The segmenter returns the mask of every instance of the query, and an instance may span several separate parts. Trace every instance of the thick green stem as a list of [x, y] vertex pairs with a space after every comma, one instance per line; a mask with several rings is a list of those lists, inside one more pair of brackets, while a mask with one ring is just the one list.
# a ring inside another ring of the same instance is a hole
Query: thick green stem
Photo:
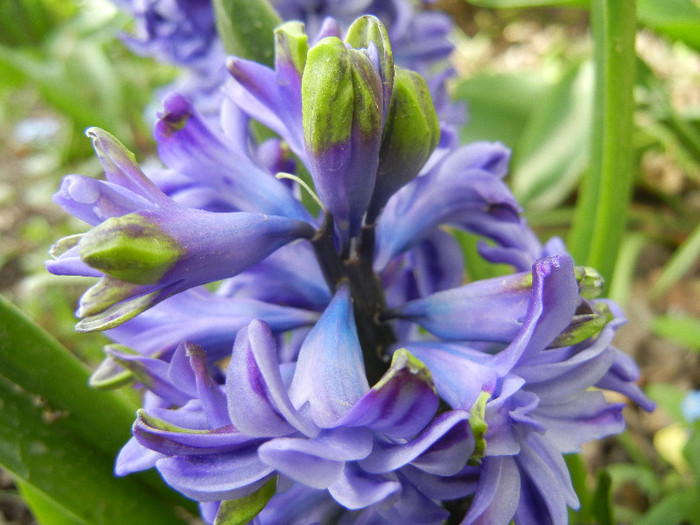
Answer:
[[590, 171], [582, 183], [569, 242], [570, 249], [578, 263], [596, 267], [609, 283], [625, 230], [627, 212], [633, 181], [632, 158], [632, 143], [634, 100], [633, 96], [635, 57], [635, 36], [636, 24], [634, 0], [591, 0], [592, 22], [595, 56], [596, 76], [593, 132], [591, 144], [591, 162]]

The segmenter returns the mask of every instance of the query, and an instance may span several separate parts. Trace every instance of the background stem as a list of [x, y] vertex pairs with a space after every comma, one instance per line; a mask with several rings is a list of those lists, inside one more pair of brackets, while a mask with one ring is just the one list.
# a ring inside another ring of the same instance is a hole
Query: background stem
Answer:
[[632, 147], [634, 100], [633, 96], [635, 61], [635, 33], [636, 29], [635, 0], [591, 0], [591, 22], [594, 42], [595, 84], [594, 116], [591, 146], [590, 171], [583, 181], [575, 212], [573, 226], [569, 239], [569, 247], [578, 264], [584, 264], [596, 267], [609, 284], [625, 229], [627, 211], [633, 181], [632, 162]]

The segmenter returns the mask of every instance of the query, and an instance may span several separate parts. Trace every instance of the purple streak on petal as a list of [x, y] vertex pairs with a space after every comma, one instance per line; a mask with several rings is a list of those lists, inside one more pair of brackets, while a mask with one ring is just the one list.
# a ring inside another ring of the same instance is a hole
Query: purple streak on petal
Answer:
[[242, 328], [256, 318], [265, 321], [275, 333], [313, 324], [320, 315], [315, 312], [273, 304], [243, 297], [228, 297], [213, 293], [203, 287], [198, 287], [187, 290], [167, 299], [146, 312], [122, 325], [107, 332], [110, 338], [146, 354], [160, 353], [167, 354], [175, 349], [181, 341], [186, 340], [204, 347], [210, 359], [215, 360], [230, 354], [236, 334]]
[[396, 480], [379, 476], [369, 475], [354, 464], [349, 462], [345, 467], [341, 477], [330, 486], [328, 490], [332, 497], [341, 505], [352, 510], [364, 508], [375, 504], [396, 493], [401, 490], [401, 484]]
[[430, 421], [437, 410], [439, 401], [432, 384], [422, 373], [412, 371], [409, 365], [396, 369], [392, 366], [379, 383], [357, 401], [346, 415], [338, 421], [338, 425], [349, 426], [364, 426], [393, 438], [408, 438], [422, 430]]
[[250, 444], [254, 439], [241, 433], [230, 425], [206, 431], [191, 431], [187, 429], [163, 429], [152, 426], [140, 414], [133, 427], [134, 436], [140, 443], [150, 449], [168, 456], [220, 454], [240, 449]]
[[487, 446], [487, 456], [516, 455], [520, 449], [519, 438], [513, 427], [510, 413], [512, 405], [512, 398], [523, 386], [525, 382], [522, 378], [510, 374], [503, 379], [498, 397], [492, 399], [487, 402], [485, 418], [488, 425], [488, 429], [486, 434]]
[[253, 321], [248, 327], [241, 330], [237, 336], [232, 355], [227, 371], [227, 382], [228, 410], [230, 418], [235, 427], [250, 436], [271, 437], [287, 435], [293, 433], [296, 427], [307, 435], [316, 435], [318, 430], [301, 418], [292, 405], [280, 373], [276, 342], [268, 326], [260, 321]]
[[137, 378], [144, 386], [157, 395], [176, 405], [183, 405], [189, 401], [191, 397], [183, 392], [169, 380], [169, 363], [161, 360], [135, 354], [128, 353], [121, 351], [113, 346], [105, 349], [107, 354], [118, 361], [123, 366], [132, 371]]
[[374, 266], [379, 269], [384, 268], [392, 258], [406, 251], [425, 239], [440, 225], [447, 224], [490, 237], [500, 243], [509, 242], [515, 233], [511, 225], [519, 226], [519, 205], [501, 179], [486, 171], [476, 168], [462, 168], [455, 172], [446, 172], [444, 166], [449, 163], [444, 162], [429, 173], [416, 178], [395, 194], [388, 202], [381, 217], [377, 232], [377, 254]]
[[273, 473], [273, 469], [261, 462], [258, 457], [256, 447], [250, 448], [227, 453], [197, 456], [177, 456], [160, 459], [155, 466], [168, 484], [188, 497], [200, 501], [211, 501], [235, 499], [252, 493], [269, 480], [268, 474]]
[[318, 31], [310, 43], [310, 48], [324, 38], [333, 36], [338, 38], [342, 38], [342, 35], [340, 27], [338, 23], [334, 18], [326, 17], [322, 22], [320, 27]]
[[187, 342], [183, 344], [190, 359], [191, 367], [195, 374], [197, 393], [197, 397], [202, 404], [202, 407], [212, 428], [225, 427], [231, 423], [227, 410], [227, 399], [226, 395], [222, 389], [213, 379], [207, 365], [207, 356], [205, 350], [201, 347]]
[[186, 250], [179, 259], [176, 265], [161, 278], [162, 283], [179, 281], [183, 283], [178, 292], [188, 288], [230, 277], [239, 273], [260, 261], [277, 249], [299, 238], [311, 238], [315, 230], [307, 223], [284, 217], [243, 212], [229, 213], [214, 213], [197, 210], [185, 209], [175, 213], [162, 213], [158, 210], [143, 211], [139, 214], [147, 221], [155, 224]]
[[317, 426], [324, 428], [333, 427], [369, 389], [363, 362], [362, 351], [355, 326], [354, 317], [348, 286], [344, 283], [339, 289], [316, 325], [311, 329], [300, 350], [296, 371], [290, 389], [290, 396], [296, 408], [300, 409], [307, 403], [310, 417]]
[[417, 289], [419, 296], [426, 296], [441, 290], [446, 290], [461, 285], [464, 278], [464, 259], [462, 249], [453, 235], [441, 230], [436, 230], [434, 234], [416, 247], [408, 254], [412, 260]]
[[[360, 467], [371, 473], [384, 473], [396, 470], [409, 463], [413, 463], [426, 472], [447, 475], [444, 471], [449, 471], [453, 474], [459, 471], [467, 461], [473, 449], [474, 443], [469, 438], [468, 424], [462, 423], [468, 419], [468, 413], [461, 411], [454, 411], [441, 414], [420, 434], [405, 444], [397, 444], [382, 442], [377, 443], [369, 456], [359, 462]], [[434, 463], [427, 459], [425, 464], [418, 465], [421, 455], [427, 453], [435, 444], [438, 444], [433, 452], [446, 451], [453, 461], [443, 464], [443, 457]], [[463, 464], [456, 464], [461, 460]], [[446, 441], [441, 442], [444, 436]]]
[[170, 360], [168, 371], [168, 379], [172, 384], [176, 384], [178, 389], [192, 398], [197, 398], [197, 381], [187, 351], [188, 343], [183, 342], [178, 345]]
[[203, 411], [199, 400], [193, 399], [183, 406], [177, 409], [167, 408], [171, 403], [162, 403], [163, 406], [158, 407], [145, 405], [145, 410], [152, 416], [161, 419], [172, 426], [196, 430], [208, 431], [210, 428], [209, 424]]
[[[247, 271], [224, 283], [221, 293], [239, 298], [246, 297], [293, 307], [317, 310], [324, 308], [330, 301], [331, 295], [312, 249], [308, 243], [294, 243], [281, 248], [256, 265], [251, 267]], [[268, 316], [256, 315], [269, 323]]]
[[278, 481], [278, 491], [259, 515], [260, 525], [275, 525], [284, 523], [286, 525], [307, 525], [327, 523], [332, 522], [334, 515], [339, 511], [339, 506], [328, 494], [327, 490], [312, 489], [300, 483], [296, 483], [284, 491], [280, 489]]

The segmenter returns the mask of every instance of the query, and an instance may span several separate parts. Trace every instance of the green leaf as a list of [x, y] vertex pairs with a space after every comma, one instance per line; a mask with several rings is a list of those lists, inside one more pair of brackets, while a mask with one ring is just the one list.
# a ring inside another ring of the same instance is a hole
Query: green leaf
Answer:
[[700, 318], [695, 317], [688, 315], [673, 314], [673, 315], [658, 316], [653, 319], [651, 328], [653, 333], [658, 336], [665, 338], [686, 348], [700, 352]]
[[588, 162], [588, 151], [591, 129], [593, 71], [591, 65], [587, 63], [571, 69], [548, 90], [536, 107], [515, 148], [511, 172], [511, 178], [513, 190], [520, 203], [527, 209], [542, 209], [553, 208], [562, 203], [573, 191]]
[[662, 490], [662, 481], [655, 469], [649, 466], [643, 466], [636, 463], [616, 463], [605, 467], [610, 475], [614, 490], [628, 483], [635, 485], [646, 495], [652, 498], [658, 497]]
[[62, 525], [86, 525], [85, 522], [75, 516], [59, 504], [31, 485], [25, 482], [18, 481], [17, 484], [21, 495], [30, 508], [33, 515], [41, 524]]
[[136, 406], [118, 392], [95, 391], [88, 386], [89, 370], [66, 349], [0, 296], [0, 431], [0, 464], [20, 479], [28, 483], [86, 523], [132, 523], [134, 514], [152, 523], [181, 523], [174, 510], [176, 506], [193, 507], [153, 475], [117, 478], [112, 474], [116, 454], [129, 438]]
[[277, 477], [273, 477], [259, 489], [250, 495], [234, 500], [222, 501], [213, 525], [243, 525], [250, 522], [261, 511], [276, 492]]
[[592, 22], [594, 45], [595, 77], [594, 116], [592, 134], [589, 172], [582, 182], [572, 229], [568, 244], [576, 262], [597, 268], [609, 284], [626, 226], [626, 217], [633, 181], [632, 159], [633, 115], [635, 104], [633, 93], [635, 77], [635, 43], [636, 25], [634, 0], [592, 0]]
[[638, 16], [641, 23], [669, 37], [682, 41], [695, 49], [700, 51], [700, 8], [697, 3], [692, 0], [638, 0]]
[[569, 523], [583, 523], [587, 522], [590, 515], [590, 504], [591, 494], [588, 488], [586, 466], [580, 454], [569, 454], [564, 456], [565, 461], [571, 477], [572, 484], [580, 502], [580, 507], [577, 511], [569, 508]]
[[468, 0], [468, 3], [481, 7], [494, 8], [517, 8], [524, 7], [547, 6], [567, 6], [588, 7], [588, 0]]
[[72, 414], [67, 411], [58, 411], [46, 400], [1, 376], [0, 381], [0, 421], [0, 464], [15, 476], [32, 485], [56, 502], [69, 514], [87, 524], [113, 524], [134, 523], [135, 515], [145, 523], [160, 524], [183, 523], [167, 500], [148, 488], [138, 477], [116, 478], [113, 473], [113, 458], [82, 439], [69, 425]]
[[692, 267], [700, 258], [700, 225], [698, 225], [691, 234], [674, 254], [664, 268], [658, 280], [655, 282], [650, 291], [651, 297], [656, 297], [666, 292], [680, 280]]
[[680, 407], [682, 401], [686, 394], [684, 390], [674, 385], [666, 383], [653, 383], [645, 386], [645, 391], [648, 397], [657, 404], [659, 408], [667, 413], [674, 421], [678, 422], [685, 421]]
[[595, 518], [595, 523], [599, 525], [615, 525], [613, 513], [611, 490], [611, 475], [605, 470], [599, 470], [596, 479], [596, 485], [593, 493], [591, 505], [592, 516]]
[[700, 495], [696, 486], [692, 486], [683, 490], [671, 493], [665, 497], [642, 516], [637, 525], [666, 525], [686, 523], [697, 524], [700, 516]]
[[637, 264], [642, 250], [646, 245], [648, 241], [646, 237], [640, 233], [634, 233], [627, 236], [623, 241], [619, 255], [616, 262], [609, 290], [608, 297], [625, 308], [632, 293], [632, 288], [636, 273]]
[[683, 451], [683, 454], [695, 476], [696, 480], [700, 481], [700, 432], [695, 431], [690, 437]]
[[274, 65], [274, 40], [273, 31], [282, 21], [279, 16], [267, 0], [213, 0], [216, 17], [217, 30], [228, 54], [255, 61], [270, 66]]
[[480, 140], [501, 141], [511, 149], [518, 143], [536, 106], [549, 86], [541, 74], [499, 74], [497, 75], [480, 75], [462, 80], [455, 86], [454, 99], [467, 101], [469, 109], [469, 120], [460, 133], [461, 140], [465, 143]]

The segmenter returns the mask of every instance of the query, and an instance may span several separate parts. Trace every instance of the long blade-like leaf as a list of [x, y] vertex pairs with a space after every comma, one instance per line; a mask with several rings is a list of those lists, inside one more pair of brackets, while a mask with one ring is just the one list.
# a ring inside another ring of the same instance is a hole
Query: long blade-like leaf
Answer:
[[154, 476], [147, 477], [137, 476], [120, 479], [113, 475], [114, 456], [128, 438], [136, 407], [119, 393], [96, 391], [88, 386], [89, 370], [63, 346], [27, 318], [6, 300], [0, 297], [0, 465], [50, 498], [64, 506], [69, 513], [89, 523], [132, 523], [136, 514], [146, 522], [161, 523], [181, 523], [175, 512], [176, 507], [194, 507]]

